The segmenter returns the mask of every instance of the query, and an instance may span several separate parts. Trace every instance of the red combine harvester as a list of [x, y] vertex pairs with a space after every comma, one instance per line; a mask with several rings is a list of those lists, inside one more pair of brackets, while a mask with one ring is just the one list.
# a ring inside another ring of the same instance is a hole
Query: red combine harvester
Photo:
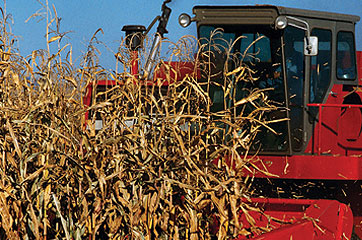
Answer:
[[[254, 237], [254, 239], [362, 239], [362, 90], [362, 53], [356, 51], [355, 40], [355, 25], [361, 19], [357, 16], [265, 5], [260, 6], [197, 6], [193, 8], [194, 18], [182, 13], [179, 19], [181, 25], [186, 28], [192, 20], [196, 22], [199, 40], [208, 39], [218, 29], [222, 29], [218, 44], [236, 41], [231, 52], [244, 55], [243, 62], [254, 68], [259, 79], [255, 84], [246, 83], [236, 90], [241, 97], [245, 89], [260, 88], [275, 88], [267, 93], [269, 98], [281, 104], [278, 118], [288, 118], [288, 121], [278, 122], [271, 125], [280, 135], [276, 135], [267, 129], [259, 133], [254, 145], [259, 154], [256, 164], [261, 167], [266, 166], [268, 171], [279, 177], [269, 177], [258, 172], [254, 184], [257, 190], [255, 195], [267, 198], [254, 198], [251, 203], [263, 208], [266, 214], [291, 223], [286, 225], [267, 219], [261, 213], [255, 213], [256, 224], [261, 227], [272, 224], [275, 229], [269, 233]], [[124, 27], [133, 58], [131, 70], [132, 74], [140, 74], [137, 56], [146, 27], [133, 25]], [[158, 18], [159, 24], [150, 54], [143, 69], [150, 74], [153, 68], [152, 63], [163, 34], [167, 33], [166, 27], [171, 11], [166, 5], [169, 0], [162, 5], [163, 14]], [[212, 111], [221, 111], [224, 104], [219, 104], [221, 87], [213, 86], [210, 90], [210, 97], [213, 101]], [[98, 82], [97, 93], [114, 82]], [[84, 102], [89, 104], [92, 97], [92, 86], [89, 86], [88, 94]], [[240, 221], [248, 223], [241, 214]], [[222, 57], [219, 52], [215, 56]], [[184, 65], [189, 63], [173, 63]]]

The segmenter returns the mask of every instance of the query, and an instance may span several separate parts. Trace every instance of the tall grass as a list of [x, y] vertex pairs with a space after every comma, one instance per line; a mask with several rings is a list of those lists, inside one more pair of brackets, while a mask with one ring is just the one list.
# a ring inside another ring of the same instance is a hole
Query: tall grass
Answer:
[[[97, 53], [95, 42], [91, 41], [83, 62], [78, 68], [72, 63], [70, 46], [62, 46], [60, 33], [56, 31], [47, 31], [48, 50], [34, 50], [31, 56], [22, 57], [13, 46], [12, 36], [7, 29], [7, 16], [3, 14], [1, 27], [0, 70], [0, 210], [1, 222], [0, 239], [209, 239], [214, 238], [223, 239], [249, 235], [259, 232], [248, 212], [254, 211], [247, 201], [252, 192], [251, 181], [255, 169], [253, 163], [246, 157], [259, 129], [268, 126], [263, 117], [265, 112], [275, 110], [262, 90], [254, 90], [236, 102], [234, 91], [236, 84], [241, 81], [254, 82], [251, 70], [223, 49], [216, 50], [207, 43], [202, 44], [186, 38], [172, 45], [169, 58], [193, 60], [195, 68], [184, 79], [174, 81], [178, 70], [160, 59], [156, 63], [156, 71], [163, 68], [167, 77], [153, 80], [151, 84], [127, 72], [130, 61], [127, 49], [122, 46], [118, 56], [123, 62], [124, 71], [110, 72], [100, 67], [96, 59]], [[212, 84], [222, 88], [223, 100], [223, 109], [217, 112], [210, 111], [214, 104], [209, 97]], [[101, 92], [95, 91], [99, 79], [117, 82]], [[218, 52], [226, 52], [226, 57], [221, 70], [213, 63]], [[82, 97], [86, 94], [93, 85], [91, 105], [85, 105]], [[240, 214], [246, 214], [250, 224], [247, 229], [239, 221]], [[100, 131], [95, 129], [96, 118], [102, 119], [103, 127]], [[191, 49], [197, 45], [199, 50], [195, 55]], [[48, 23], [58, 24], [56, 17]], [[86, 111], [90, 115], [86, 121]]]

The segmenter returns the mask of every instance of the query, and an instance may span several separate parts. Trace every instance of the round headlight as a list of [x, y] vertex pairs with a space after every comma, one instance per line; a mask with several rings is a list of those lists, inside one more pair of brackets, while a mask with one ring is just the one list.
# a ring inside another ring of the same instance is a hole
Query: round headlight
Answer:
[[188, 14], [184, 13], [182, 13], [179, 17], [179, 24], [183, 27], [185, 28], [189, 26], [191, 22], [191, 18]]
[[288, 26], [287, 19], [285, 16], [281, 16], [277, 17], [277, 18], [275, 22], [275, 26], [276, 28], [281, 30], [282, 29], [286, 28], [287, 24]]

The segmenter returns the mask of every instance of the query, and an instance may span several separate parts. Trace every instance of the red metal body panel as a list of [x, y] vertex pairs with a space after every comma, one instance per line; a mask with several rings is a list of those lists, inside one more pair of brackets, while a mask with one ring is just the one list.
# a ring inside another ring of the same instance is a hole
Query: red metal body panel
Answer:
[[131, 73], [134, 77], [135, 76], [139, 74], [139, 66], [138, 68], [139, 62], [138, 55], [138, 51], [132, 51], [131, 54]]
[[[86, 88], [86, 92], [84, 96], [83, 97], [83, 101], [84, 105], [89, 106], [91, 105], [93, 88], [93, 83], [90, 83]], [[112, 80], [99, 80], [95, 82], [95, 85], [104, 86], [112, 86], [116, 85], [116, 81]]]
[[[160, 69], [156, 69], [153, 80], [144, 81], [146, 85], [153, 85], [157, 79], [167, 79], [169, 76], [169, 81], [164, 81], [162, 85], [167, 86], [169, 82], [182, 80], [187, 76], [193, 77], [197, 77], [200, 75], [200, 71], [195, 71], [195, 66], [193, 62], [166, 62], [164, 66], [163, 64]], [[135, 76], [139, 73], [138, 59], [138, 52], [133, 50], [132, 54], [131, 69], [131, 74]], [[83, 101], [86, 106], [89, 106], [91, 103], [91, 99], [93, 88], [92, 82], [86, 88], [86, 93], [83, 98]], [[112, 80], [100, 80], [95, 82], [96, 85], [103, 86], [111, 86], [116, 85], [116, 81]], [[166, 69], [165, 66], [169, 66], [171, 67]]]
[[353, 223], [354, 227], [354, 231], [356, 235], [358, 235], [360, 238], [362, 235], [362, 216], [354, 216]]
[[[353, 217], [350, 208], [346, 205], [333, 200], [306, 200], [284, 199], [268, 199], [259, 198], [251, 200], [252, 205], [262, 208], [263, 212], [249, 211], [248, 213], [255, 221], [255, 226], [274, 229], [268, 233], [253, 236], [253, 239], [266, 239], [270, 240], [275, 239], [326, 239], [343, 239], [343, 237], [349, 238], [352, 233], [352, 227]], [[242, 211], [239, 219], [245, 228], [252, 227], [245, 214]], [[238, 240], [247, 239], [245, 236], [239, 236]]]
[[[343, 91], [343, 85], [335, 85], [332, 89], [333, 95], [329, 95], [326, 103], [321, 105], [311, 104], [308, 106], [317, 108], [321, 106], [319, 114], [319, 118], [321, 121], [316, 123], [315, 130], [313, 135], [306, 150], [306, 153], [329, 154], [335, 156], [339, 155], [343, 156], [362, 155], [362, 105], [357, 103], [361, 102], [362, 96], [361, 91], [357, 90], [353, 93], [349, 91]], [[357, 102], [353, 104], [349, 104], [345, 102], [347, 98], [351, 96], [353, 94], [355, 99]], [[345, 106], [340, 105], [345, 103]]]
[[[156, 70], [153, 77], [153, 80], [142, 80], [144, 85], [150, 86], [154, 85], [159, 79], [165, 80], [162, 82], [162, 86], [166, 86], [170, 83], [174, 81], [178, 81], [183, 79], [187, 76], [196, 77], [200, 76], [200, 71], [195, 70], [195, 66], [193, 62], [164, 62], [166, 63]], [[99, 80], [94, 83], [90, 83], [86, 88], [86, 92], [83, 98], [83, 102], [86, 107], [91, 105], [93, 91], [94, 89], [93, 84], [100, 86], [113, 86], [117, 84], [117, 82], [113, 80]], [[138, 52], [134, 51], [130, 54], [132, 55], [131, 64], [131, 68], [130, 70], [132, 75], [137, 77], [139, 73], [139, 69]], [[85, 118], [88, 119], [88, 112], [85, 113]]]
[[[362, 111], [361, 113], [362, 105], [357, 104], [353, 105], [347, 104], [308, 104], [307, 107], [318, 107], [319, 116], [319, 120], [317, 125], [316, 142], [317, 155], [321, 155], [322, 139], [326, 136], [322, 134], [323, 125], [324, 121], [324, 117], [331, 117], [329, 116], [324, 116], [324, 108], [334, 108], [333, 113], [337, 112], [337, 118], [333, 118], [333, 120], [338, 120], [336, 132], [338, 137], [334, 137], [339, 147], [344, 148], [345, 155], [350, 155], [347, 151], [353, 151], [357, 154], [362, 153], [362, 139], [361, 135], [362, 131]], [[332, 149], [327, 152], [334, 153]], [[326, 129], [329, 126], [325, 126]], [[340, 112], [339, 117], [338, 112]]]
[[313, 223], [312, 221], [303, 221], [299, 223], [298, 223], [278, 229], [274, 230], [269, 233], [260, 236], [253, 239], [261, 240], [263, 239], [266, 240], [288, 240], [292, 239], [295, 240], [316, 239], [315, 237], [315, 233]]
[[[186, 76], [195, 77], [197, 78], [200, 75], [199, 70], [195, 70], [195, 64], [192, 62], [166, 62], [165, 65], [161, 65], [161, 67], [155, 71], [153, 79], [166, 79], [168, 78], [172, 81], [178, 81], [184, 79]], [[165, 67], [169, 65], [169, 68]]]
[[[312, 155], [308, 156], [304, 155], [295, 155], [293, 156], [259, 156], [255, 163], [258, 167], [262, 169], [266, 167], [268, 172], [274, 174], [276, 178], [299, 179], [309, 179], [332, 180], [355, 180], [362, 179], [362, 157], [358, 156], [341, 156], [337, 157], [333, 156], [320, 156]], [[256, 177], [268, 177], [260, 172], [256, 173]]]

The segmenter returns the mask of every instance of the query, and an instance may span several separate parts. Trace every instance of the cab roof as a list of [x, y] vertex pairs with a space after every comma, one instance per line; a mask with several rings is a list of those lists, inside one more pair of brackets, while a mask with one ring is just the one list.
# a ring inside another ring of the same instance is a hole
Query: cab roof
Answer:
[[242, 17], [247, 12], [249, 16], [255, 13], [259, 13], [263, 11], [264, 17], [275, 18], [275, 14], [278, 15], [287, 15], [291, 16], [308, 18], [317, 19], [328, 20], [340, 22], [346, 22], [355, 24], [360, 20], [360, 16], [354, 15], [344, 14], [328, 12], [311, 10], [292, 8], [270, 5], [239, 6], [204, 6], [195, 6], [193, 9], [194, 14], [196, 14], [196, 20], [201, 21], [213, 18], [220, 19], [229, 17], [234, 18]]

